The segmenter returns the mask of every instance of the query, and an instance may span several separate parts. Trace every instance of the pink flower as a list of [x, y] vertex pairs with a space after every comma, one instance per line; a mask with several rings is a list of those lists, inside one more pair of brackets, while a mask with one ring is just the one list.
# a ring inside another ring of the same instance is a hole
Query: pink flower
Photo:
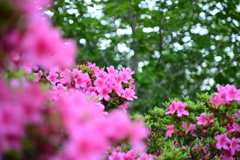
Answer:
[[189, 112], [186, 111], [185, 108], [187, 105], [187, 103], [185, 103], [177, 102], [178, 105], [176, 106], [177, 116], [180, 117], [183, 115], [189, 115]]
[[173, 128], [174, 128], [174, 124], [167, 126], [167, 131], [166, 136], [171, 137], [172, 135], [175, 131]]
[[102, 133], [103, 133], [108, 137], [110, 141], [115, 142], [122, 139], [128, 135], [130, 131], [130, 127], [131, 121], [128, 117], [127, 114], [124, 113], [119, 110], [114, 110], [110, 115], [109, 113], [108, 120], [104, 126], [102, 126]]
[[21, 89], [19, 86], [12, 86], [10, 89], [5, 82], [0, 79], [0, 87], [1, 85], [0, 94], [0, 146], [1, 144], [0, 150], [13, 150], [17, 149], [17, 150], [21, 149], [22, 143], [21, 145], [21, 140], [25, 135], [25, 124], [34, 125], [38, 124], [42, 122], [42, 106], [43, 108], [45, 103], [46, 97], [46, 93], [42, 92], [39, 85], [35, 83], [33, 84], [26, 81], [21, 85]]
[[220, 159], [223, 160], [233, 160], [233, 158], [230, 150], [226, 150], [224, 149], [222, 150], [222, 154], [225, 154], [223, 155], [220, 155]]
[[[29, 83], [28, 85], [27, 83], [23, 91], [19, 92], [17, 96], [18, 97], [18, 101], [22, 106], [23, 115], [24, 115], [26, 122], [34, 124], [37, 124], [41, 122], [43, 117], [42, 116], [41, 112], [42, 112], [48, 94], [43, 92], [40, 87], [39, 85]], [[34, 100], [34, 104], [32, 101], [29, 100]], [[22, 96], [23, 95], [25, 96]]]
[[229, 150], [229, 146], [226, 144], [229, 144], [231, 142], [229, 138], [228, 139], [227, 134], [223, 134], [215, 136], [215, 138], [217, 141], [216, 148], [219, 149], [223, 148], [224, 149]]
[[64, 84], [68, 84], [71, 83], [71, 78], [70, 73], [71, 71], [70, 70], [66, 68], [64, 71], [60, 72], [60, 76], [62, 79], [61, 78], [60, 83]]
[[145, 146], [145, 145], [142, 140], [146, 138], [147, 138], [147, 137], [149, 133], [148, 131], [144, 126], [143, 122], [139, 121], [138, 121], [134, 123], [133, 123], [131, 128], [130, 130], [129, 137], [131, 145], [138, 151], [144, 151], [146, 149]]
[[233, 137], [230, 143], [231, 154], [234, 155], [235, 155], [236, 151], [240, 151], [240, 145], [237, 144], [240, 143], [240, 138], [237, 138]]
[[188, 149], [184, 146], [183, 145], [182, 150], [186, 151]]
[[105, 86], [104, 86], [100, 88], [98, 88], [99, 95], [97, 96], [101, 99], [98, 100], [106, 99], [104, 100], [108, 101], [110, 100], [109, 92], [110, 93], [113, 91], [110, 89]]
[[[63, 153], [64, 153], [70, 157], [65, 159], [70, 159], [87, 160], [85, 159], [93, 160], [100, 159], [101, 154], [106, 150], [109, 144], [108, 140], [105, 137], [98, 129], [97, 124], [94, 124], [90, 125], [85, 125], [79, 126], [75, 128], [74, 127], [74, 131], [71, 131], [70, 137], [70, 141], [68, 141], [65, 145], [63, 149]], [[92, 137], [90, 138], [85, 138], [87, 137]], [[98, 133], [97, 137], [96, 133]]]
[[182, 115], [189, 115], [189, 112], [186, 111], [185, 108], [187, 105], [187, 103], [176, 102], [174, 99], [169, 107], [168, 106], [169, 111], [164, 114], [174, 114], [176, 110], [177, 114], [177, 116], [180, 117], [182, 117]]
[[97, 92], [95, 87], [88, 86], [90, 87], [87, 88], [85, 93], [90, 96], [93, 97], [97, 97]]
[[208, 122], [207, 118], [206, 113], [201, 113], [200, 117], [198, 116], [195, 118], [199, 121], [197, 123], [198, 125], [202, 125], [206, 126]]
[[38, 82], [41, 78], [41, 77], [43, 74], [42, 70], [40, 70], [36, 73], [33, 74], [36, 76], [36, 79], [33, 81]]
[[75, 43], [71, 40], [63, 40], [61, 37], [61, 33], [58, 29], [52, 28], [50, 23], [46, 20], [41, 20], [44, 18], [38, 18], [38, 20], [36, 20], [32, 21], [27, 29], [27, 31], [21, 44], [21, 48], [23, 53], [24, 53], [22, 58], [27, 62], [31, 62], [34, 64], [39, 65], [45, 68], [49, 68], [57, 65], [63, 67], [70, 67], [74, 64], [74, 60], [76, 48]]
[[121, 81], [125, 83], [128, 83], [128, 81], [130, 78], [131, 77], [128, 72], [126, 72], [120, 71], [119, 73], [122, 77]]
[[108, 75], [103, 69], [101, 70], [95, 74], [97, 78], [102, 78], [103, 79], [107, 78]]
[[127, 88], [123, 91], [122, 95], [123, 93], [122, 97], [126, 98], [128, 100], [133, 100], [134, 97], [136, 100], [137, 97], [135, 95], [135, 91], [129, 88]]
[[10, 0], [8, 1], [14, 4], [14, 6], [15, 6], [20, 10], [29, 16], [31, 16], [31, 14], [35, 14], [40, 13], [47, 9], [47, 7], [51, 4], [52, 0], [34, 0], [30, 1], [26, 0]]
[[72, 70], [72, 77], [75, 78], [81, 75], [82, 72], [79, 70], [75, 68]]
[[239, 120], [240, 118], [240, 110], [237, 111], [239, 112], [234, 114]]
[[214, 97], [210, 97], [210, 102], [216, 105], [216, 108], [220, 107], [218, 106], [222, 104], [223, 104], [227, 103], [226, 102], [225, 98], [223, 98], [219, 95], [218, 95]]
[[58, 81], [59, 83], [59, 79], [56, 78], [58, 78], [58, 74], [56, 73], [50, 72], [48, 76], [46, 77], [48, 81], [50, 81], [54, 86]]
[[64, 86], [60, 83], [56, 84], [58, 85], [53, 86], [53, 89], [56, 91], [62, 92], [68, 88]]
[[198, 130], [197, 129], [195, 124], [190, 124], [189, 126], [186, 122], [182, 122], [182, 127], [187, 129], [186, 130], [185, 132], [186, 134], [190, 131], [193, 136], [193, 134], [194, 130]]
[[[0, 131], [0, 142], [3, 137], [4, 139], [9, 136], [9, 137], [11, 136], [18, 137], [18, 145], [17, 149], [20, 149], [20, 138], [23, 137], [25, 131], [24, 130], [24, 120], [25, 118], [22, 112], [21, 105], [18, 104], [13, 101], [15, 99], [5, 99], [5, 101], [2, 101], [1, 99], [0, 116], [0, 128], [2, 128]], [[9, 146], [9, 144], [10, 142], [6, 139], [3, 145], [4, 147]], [[12, 108], [14, 105], [14, 111]], [[0, 98], [2, 98], [1, 96]]]
[[176, 110], [175, 104], [176, 106], [176, 101], [174, 99], [171, 104], [168, 108], [169, 111], [164, 114], [174, 114]]
[[128, 73], [130, 75], [134, 74], [135, 72], [131, 70], [132, 69], [128, 67], [126, 68], [122, 67], [122, 71]]
[[82, 74], [81, 72], [80, 75], [76, 78], [74, 78], [75, 83], [75, 87], [78, 88], [82, 87], [83, 88], [84, 88], [90, 85], [91, 82], [89, 81], [91, 81], [89, 75], [86, 73]]
[[124, 102], [123, 104], [119, 106], [121, 108], [126, 112], [127, 107], [128, 109], [129, 102]]
[[113, 154], [109, 156], [108, 159], [111, 160], [123, 160], [124, 153], [114, 152], [115, 153], [111, 153]]
[[115, 80], [116, 78], [117, 83], [121, 83], [122, 82], [122, 78], [123, 78], [121, 74], [117, 74], [116, 76], [115, 74]]
[[198, 120], [197, 124], [200, 125], [206, 126], [209, 125], [209, 126], [213, 125], [214, 120], [213, 122], [214, 114], [213, 113], [208, 116], [207, 117], [206, 113], [201, 113], [201, 115], [200, 116], [196, 116], [197, 121]]
[[235, 122], [233, 122], [231, 127], [231, 125], [230, 124], [231, 129], [226, 133], [229, 133], [240, 132], [240, 128], [238, 124]]
[[113, 79], [109, 79], [108, 83], [111, 89], [115, 90], [115, 92], [117, 92], [119, 96], [122, 94], [119, 94], [123, 92], [123, 88], [121, 84], [116, 82], [115, 78], [111, 78]]
[[113, 74], [117, 74], [119, 72], [113, 68], [115, 67], [113, 66], [109, 66], [111, 67], [107, 67], [108, 73]]
[[87, 62], [87, 67], [95, 72], [99, 72], [100, 70], [100, 68], [95, 65], [97, 64], [93, 64], [89, 62]]
[[229, 101], [236, 100], [240, 100], [240, 94], [239, 89], [238, 91], [234, 85], [229, 85], [228, 83], [225, 87], [221, 86], [218, 88], [218, 91], [226, 94], [226, 100]]
[[224, 88], [224, 86], [219, 86], [218, 89], [219, 93], [215, 93], [216, 96], [210, 98], [210, 102], [216, 105], [216, 107], [217, 109], [219, 105], [224, 104], [228, 104], [230, 101], [235, 100], [240, 101], [240, 90], [236, 89], [237, 88], [233, 85], [231, 85], [227, 84]]
[[105, 80], [101, 78], [97, 78], [94, 82], [94, 85], [98, 87], [103, 87], [105, 84]]

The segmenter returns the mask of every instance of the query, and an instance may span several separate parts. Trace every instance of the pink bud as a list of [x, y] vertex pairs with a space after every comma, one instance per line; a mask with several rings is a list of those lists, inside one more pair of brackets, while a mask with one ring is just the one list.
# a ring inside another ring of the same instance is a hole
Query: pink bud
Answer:
[[182, 131], [178, 131], [178, 133], [181, 137], [183, 134], [183, 132]]
[[183, 150], [186, 151], [186, 147], [182, 147]]
[[202, 132], [202, 135], [204, 135], [207, 131], [205, 128]]
[[209, 119], [213, 119], [214, 118], [214, 114], [213, 113], [209, 115]]

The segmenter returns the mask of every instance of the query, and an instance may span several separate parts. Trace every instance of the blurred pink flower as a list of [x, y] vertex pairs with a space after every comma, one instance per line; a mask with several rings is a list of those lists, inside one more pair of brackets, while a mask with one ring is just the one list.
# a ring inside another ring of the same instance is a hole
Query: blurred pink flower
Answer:
[[171, 137], [172, 135], [175, 131], [173, 128], [174, 128], [174, 124], [167, 126], [167, 129], [166, 136]]
[[231, 154], [234, 155], [235, 155], [236, 151], [240, 151], [240, 145], [237, 143], [240, 143], [240, 138], [237, 138], [233, 137], [230, 143]]
[[206, 113], [201, 113], [201, 115], [200, 116], [196, 116], [197, 122], [198, 120], [197, 125], [199, 125], [208, 126], [206, 125], [212, 126], [214, 122], [213, 120], [214, 116], [214, 114], [213, 113], [208, 116], [207, 117]]
[[215, 138], [217, 141], [216, 148], [219, 149], [224, 148], [222, 149], [229, 150], [229, 146], [226, 144], [229, 144], [231, 142], [229, 138], [228, 139], [227, 134], [223, 134], [215, 136]]
[[185, 132], [186, 134], [190, 131], [191, 134], [194, 135], [193, 133], [195, 129], [196, 131], [197, 129], [195, 124], [190, 124], [189, 126], [186, 122], [182, 122], [182, 127], [187, 129], [186, 130]]

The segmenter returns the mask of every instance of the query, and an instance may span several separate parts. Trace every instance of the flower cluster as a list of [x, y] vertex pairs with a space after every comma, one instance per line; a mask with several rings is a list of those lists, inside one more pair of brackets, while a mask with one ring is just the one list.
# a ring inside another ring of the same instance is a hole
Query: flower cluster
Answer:
[[[103, 159], [106, 151], [118, 143], [125, 143], [132, 146], [137, 152], [145, 150], [144, 141], [148, 133], [142, 122], [138, 121], [132, 121], [127, 113], [125, 113], [121, 110], [116, 110], [109, 112], [104, 111], [104, 104], [98, 103], [98, 100], [111, 101], [118, 99], [123, 99], [121, 103], [126, 106], [128, 100], [133, 100], [135, 96], [132, 76], [133, 72], [128, 68], [124, 68], [119, 72], [111, 66], [107, 68], [108, 72], [89, 63], [85, 68], [77, 67], [71, 71], [65, 67], [74, 66], [75, 46], [72, 40], [63, 40], [58, 29], [52, 27], [48, 18], [43, 15], [43, 11], [49, 6], [50, 0], [23, 0], [25, 1], [14, 0], [0, 2], [9, 7], [14, 14], [20, 14], [17, 20], [22, 20], [21, 26], [17, 25], [3, 34], [1, 31], [0, 44], [0, 53], [2, 54], [0, 60], [0, 129], [0, 159], [39, 159], [64, 160], [68, 159], [75, 160], [96, 160]], [[34, 82], [29, 73], [33, 70], [40, 70], [35, 74], [41, 81], [41, 83]], [[44, 73], [46, 80], [52, 83], [52, 90], [42, 79]], [[47, 73], [38, 69], [51, 70]], [[113, 93], [117, 95], [116, 97], [112, 96]], [[91, 98], [96, 96], [100, 98]]]
[[60, 94], [66, 90], [76, 89], [80, 90], [86, 94], [92, 99], [99, 101], [100, 106], [102, 104], [105, 110], [109, 111], [110, 109], [120, 107], [125, 111], [128, 107], [129, 102], [136, 98], [134, 88], [135, 90], [135, 85], [133, 85], [134, 80], [132, 77], [133, 72], [130, 68], [126, 68], [122, 67], [120, 71], [116, 70], [113, 66], [107, 67], [107, 71], [106, 69], [97, 67], [95, 64], [89, 63], [86, 65], [80, 65], [76, 67], [71, 70], [68, 69], [62, 70], [59, 68], [53, 68], [48, 72], [44, 73], [40, 70], [36, 74], [38, 82], [43, 80], [41, 79], [45, 79], [52, 84], [53, 94], [53, 99], [57, 99], [59, 94]]
[[213, 93], [217, 96], [213, 97], [211, 97], [210, 100], [211, 103], [215, 104], [216, 108], [220, 107], [218, 106], [222, 104], [228, 105], [230, 101], [237, 100], [235, 101], [240, 101], [240, 90], [238, 89], [233, 85], [226, 85], [225, 87], [223, 86], [219, 86], [218, 89], [219, 93]]

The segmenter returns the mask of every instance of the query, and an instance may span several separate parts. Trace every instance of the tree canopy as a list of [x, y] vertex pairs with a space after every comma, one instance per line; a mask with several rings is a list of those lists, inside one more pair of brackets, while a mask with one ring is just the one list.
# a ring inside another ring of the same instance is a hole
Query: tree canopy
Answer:
[[65, 37], [70, 37], [76, 39], [79, 48], [78, 55], [78, 63], [82, 64], [89, 61], [95, 63], [100, 67], [112, 65], [119, 68], [122, 66], [132, 68], [135, 72], [134, 76], [137, 89], [136, 90], [138, 98], [132, 105], [132, 111], [143, 112], [156, 106], [161, 106], [162, 103], [170, 98], [177, 97], [181, 98], [183, 94], [194, 98], [196, 92], [203, 92], [207, 91], [212, 92], [216, 90], [216, 86], [228, 84], [232, 84], [239, 88], [240, 72], [240, 67], [238, 62], [240, 59], [240, 50], [239, 45], [240, 37], [239, 33], [240, 21], [240, 2], [237, 0], [216, 0], [212, 1], [202, 0], [113, 0], [106, 0], [102, 1], [98, 0], [85, 1], [75, 0], [57, 0], [49, 13], [55, 25], [61, 28]]

